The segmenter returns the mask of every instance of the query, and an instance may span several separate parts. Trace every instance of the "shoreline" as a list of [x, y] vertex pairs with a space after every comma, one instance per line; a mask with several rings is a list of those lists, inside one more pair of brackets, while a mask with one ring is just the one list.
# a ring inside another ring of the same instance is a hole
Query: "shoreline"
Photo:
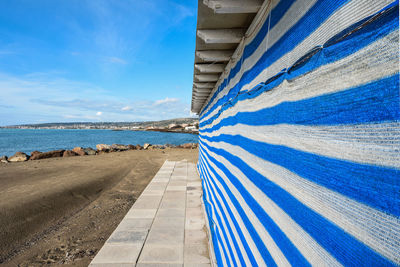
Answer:
[[179, 130], [163, 129], [159, 128], [151, 129], [120, 129], [110, 128], [104, 129], [98, 128], [100, 129], [84, 128], [39, 128], [29, 127], [25, 128], [5, 127], [0, 127], [0, 129], [8, 129], [29, 130], [100, 130], [119, 131], [123, 131], [144, 132], [148, 131], [153, 132], [161, 132], [176, 133], [180, 133], [197, 135], [200, 133], [197, 131]]
[[50, 158], [54, 158], [79, 156], [98, 155], [106, 153], [119, 152], [133, 150], [148, 150], [159, 149], [161, 150], [174, 148], [191, 149], [195, 149], [198, 147], [198, 143], [186, 143], [179, 145], [166, 144], [162, 145], [153, 145], [149, 143], [146, 143], [142, 146], [138, 144], [136, 145], [128, 144], [130, 145], [114, 144], [110, 145], [106, 144], [97, 144], [95, 149], [88, 147], [75, 147], [71, 150], [65, 149], [54, 150], [45, 152], [38, 151], [36, 150], [28, 154], [18, 151], [13, 155], [9, 157], [5, 155], [1, 156], [0, 154], [0, 163], [7, 164], [9, 163], [22, 162], [30, 160], [37, 160]]

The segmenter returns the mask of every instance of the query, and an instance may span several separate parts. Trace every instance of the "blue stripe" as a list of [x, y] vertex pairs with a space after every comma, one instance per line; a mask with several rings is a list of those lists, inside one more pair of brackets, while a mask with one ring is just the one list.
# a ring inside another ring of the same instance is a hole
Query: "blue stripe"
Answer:
[[[245, 189], [236, 177], [224, 171], [231, 183], [236, 187], [243, 197], [248, 205], [251, 207], [253, 212], [274, 240], [277, 245], [283, 252], [288, 261], [293, 265], [306, 266], [311, 266], [304, 257], [282, 231], [269, 216], [258, 203]], [[229, 189], [224, 180], [214, 170], [214, 174], [240, 215], [248, 230], [254, 242], [264, 258], [265, 262], [269, 265], [271, 265], [270, 261], [273, 261], [263, 241], [258, 234], [239, 203], [236, 198]], [[214, 186], [220, 195], [222, 190], [216, 185]], [[202, 151], [202, 153], [207, 154], [210, 159], [210, 157], [206, 151]], [[215, 163], [213, 159], [211, 161]]]
[[[340, 228], [317, 213], [305, 206], [290, 194], [269, 180], [250, 167], [240, 158], [229, 153], [224, 150], [211, 147], [200, 140], [200, 144], [205, 147], [210, 151], [223, 157], [233, 165], [239, 168], [246, 176], [250, 180], [265, 194], [281, 208], [319, 243], [323, 247], [329, 252], [341, 263], [346, 266], [393, 266], [395, 265], [356, 239], [346, 233]], [[209, 160], [215, 164], [229, 179], [235, 186], [248, 203], [250, 203], [249, 194], [241, 185], [236, 177], [222, 164], [208, 155]], [[251, 204], [255, 212], [259, 211], [258, 207]], [[296, 165], [302, 165], [303, 161], [296, 161]], [[308, 172], [316, 171], [308, 168]], [[284, 250], [285, 255], [291, 254]]]
[[306, 179], [375, 208], [398, 216], [400, 215], [400, 170], [393, 169], [369, 165], [359, 164], [343, 160], [335, 159], [293, 149], [288, 147], [277, 145], [273, 145], [252, 140], [239, 135], [233, 136], [224, 134], [212, 138], [204, 136], [200, 138], [212, 142], [218, 142], [222, 141], [233, 145], [241, 147], [250, 153], [269, 162], [279, 165], [289, 170]]
[[[399, 76], [397, 74], [361, 86], [342, 91], [293, 102], [284, 102], [278, 105], [253, 112], [239, 112], [234, 116], [228, 117], [221, 120], [220, 123], [210, 128], [200, 130], [200, 133], [210, 133], [220, 129], [225, 126], [231, 126], [239, 123], [252, 126], [263, 125], [289, 124], [308, 125], [330, 125], [353, 124], [400, 120], [400, 108]], [[239, 99], [248, 97], [246, 95], [241, 95]]]
[[[363, 48], [382, 37], [392, 32], [399, 27], [398, 15], [398, 0], [395, 3], [388, 6], [380, 12], [384, 12], [378, 16], [379, 12], [349, 27], [341, 33], [347, 38], [341, 39], [340, 43], [335, 43], [330, 40], [324, 45], [322, 50], [314, 56], [314, 60], [308, 64], [299, 71], [285, 75], [287, 80], [293, 79], [321, 66], [327, 64], [331, 63], [347, 56]], [[249, 74], [242, 78], [229, 92], [229, 93], [219, 99], [206, 113], [202, 112], [201, 117], [207, 116], [209, 114], [214, 110], [228, 102], [238, 94], [242, 86], [250, 82], [266, 68], [268, 67], [259, 60], [255, 67], [244, 73], [251, 72], [251, 75]], [[209, 106], [221, 90], [227, 85], [227, 81], [225, 79], [224, 81], [208, 103], [204, 110]], [[378, 17], [374, 21], [355, 31], [354, 32], [354, 27], [374, 17]], [[336, 39], [340, 37], [336, 36], [332, 39]]]
[[[241, 266], [245, 266], [245, 262], [240, 252], [240, 249], [232, 231], [228, 224], [227, 216], [223, 212], [222, 206], [216, 197], [216, 193], [212, 192], [211, 187], [209, 184], [209, 178], [203, 179], [204, 183], [208, 185], [208, 187], [204, 186], [205, 191], [209, 196], [213, 195], [215, 201], [214, 202], [219, 208], [223, 217], [223, 218], [227, 225], [227, 229], [231, 238], [236, 251], [235, 255], [236, 254], [240, 260]], [[235, 228], [242, 243], [246, 251], [249, 256], [249, 259], [253, 265], [257, 263], [256, 262], [240, 228], [233, 216], [232, 213], [228, 213], [228, 216], [231, 218]], [[203, 172], [200, 173], [204, 174], [206, 173], [204, 165], [203, 160], [201, 160], [200, 163]], [[227, 203], [224, 202], [224, 206], [228, 209]], [[221, 222], [220, 216], [216, 219]], [[228, 238], [225, 233], [224, 237], [225, 236], [228, 243]], [[233, 251], [231, 256], [233, 260], [234, 258]], [[220, 195], [221, 199], [224, 201], [224, 197]]]

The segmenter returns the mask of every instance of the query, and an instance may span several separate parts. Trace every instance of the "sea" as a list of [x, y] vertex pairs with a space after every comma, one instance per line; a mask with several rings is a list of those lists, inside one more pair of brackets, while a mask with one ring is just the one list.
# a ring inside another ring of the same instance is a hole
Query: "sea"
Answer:
[[98, 144], [122, 144], [126, 145], [131, 144], [135, 145], [138, 144], [142, 145], [146, 143], [163, 145], [168, 144], [178, 145], [186, 143], [198, 143], [198, 135], [185, 133], [174, 133], [146, 131], [129, 131], [98, 130], [92, 129], [88, 130], [82, 129], [0, 129], [0, 157], [4, 155], [8, 156], [12, 156], [15, 152], [20, 151], [29, 154], [33, 151], [37, 150], [43, 152], [61, 149], [72, 149], [77, 146], [84, 147], [90, 147], [94, 148]]

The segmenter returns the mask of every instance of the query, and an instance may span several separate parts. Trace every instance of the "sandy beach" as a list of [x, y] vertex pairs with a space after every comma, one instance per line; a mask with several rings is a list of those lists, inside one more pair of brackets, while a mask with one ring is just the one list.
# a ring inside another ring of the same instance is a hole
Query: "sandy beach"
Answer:
[[101, 247], [166, 159], [173, 160], [186, 160], [197, 163], [197, 149], [183, 149], [169, 148], [164, 150], [135, 150], [91, 156], [57, 158], [6, 164], [0, 164], [0, 264], [7, 266], [41, 266], [45, 264], [79, 266], [87, 266]]

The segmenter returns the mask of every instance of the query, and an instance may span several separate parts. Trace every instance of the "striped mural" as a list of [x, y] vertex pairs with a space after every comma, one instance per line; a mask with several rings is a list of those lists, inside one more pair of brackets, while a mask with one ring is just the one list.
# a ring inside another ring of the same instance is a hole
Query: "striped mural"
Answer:
[[399, 1], [383, 0], [282, 0], [271, 2], [265, 18], [255, 33], [247, 37], [240, 57], [219, 83], [200, 113], [200, 148], [198, 168], [204, 188], [203, 195], [217, 261], [219, 266], [310, 266], [400, 266], [400, 104], [399, 81]]

